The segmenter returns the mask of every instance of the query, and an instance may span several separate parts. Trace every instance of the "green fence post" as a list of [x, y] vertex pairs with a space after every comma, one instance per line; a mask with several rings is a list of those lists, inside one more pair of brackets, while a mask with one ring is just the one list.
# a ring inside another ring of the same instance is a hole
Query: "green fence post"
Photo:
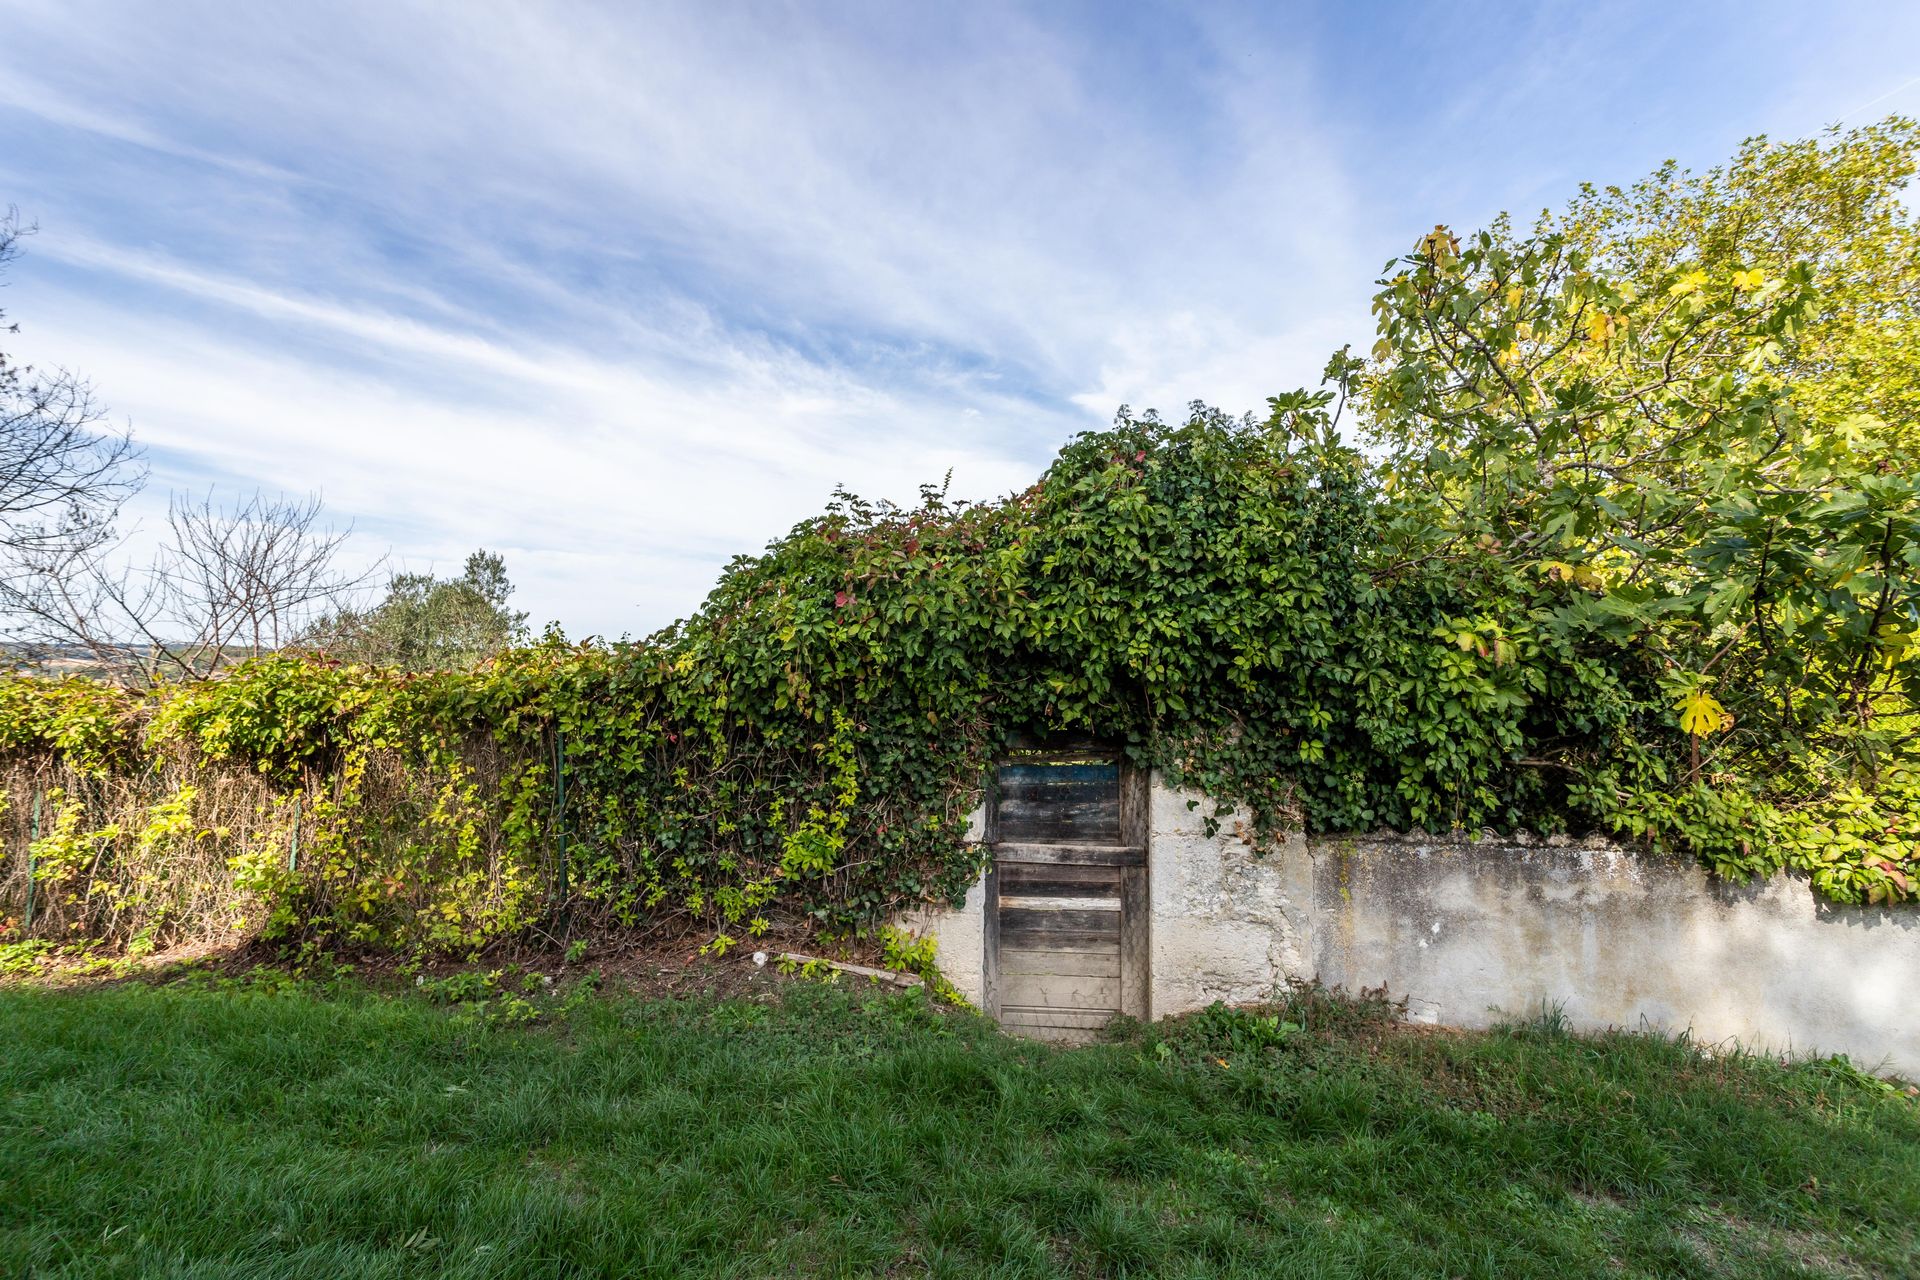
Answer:
[[40, 788], [36, 786], [34, 793], [29, 847], [27, 853], [27, 880], [25, 904], [23, 915], [22, 934], [30, 932], [34, 918], [37, 861], [35, 848], [37, 844], [40, 821], [42, 797]]
[[559, 901], [564, 909], [570, 890], [566, 836], [564, 731], [556, 722], [555, 735], [555, 808], [557, 835]]
[[302, 810], [303, 793], [297, 791], [294, 798], [294, 812], [287, 868], [290, 874], [297, 872], [297, 860]]

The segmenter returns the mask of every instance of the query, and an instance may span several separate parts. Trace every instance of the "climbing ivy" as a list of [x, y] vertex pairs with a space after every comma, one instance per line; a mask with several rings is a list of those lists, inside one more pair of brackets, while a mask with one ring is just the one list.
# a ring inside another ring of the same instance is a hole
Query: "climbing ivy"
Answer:
[[1236, 420], [1199, 405], [1178, 422], [1130, 413], [1069, 441], [1036, 484], [997, 503], [955, 503], [932, 487], [909, 509], [842, 495], [758, 555], [734, 560], [694, 616], [638, 643], [574, 645], [554, 634], [463, 671], [416, 674], [282, 655], [249, 662], [218, 679], [131, 693], [80, 680], [0, 679], [0, 934], [20, 928], [31, 897], [35, 932], [146, 944], [243, 925], [273, 937], [459, 950], [529, 929], [689, 919], [727, 946], [788, 916], [835, 928], [872, 928], [900, 906], [956, 898], [980, 869], [964, 833], [987, 765], [1014, 735], [1098, 735], [1201, 795], [1256, 846], [1279, 829], [1601, 830], [1685, 852], [1734, 879], [1796, 869], [1839, 902], [1905, 901], [1920, 889], [1920, 449], [1914, 429], [1913, 276], [1920, 226], [1902, 197], [1920, 154], [1915, 124], [1896, 120], [1795, 145], [1750, 140], [1731, 167], [1696, 177], [1668, 167], [1632, 189], [1593, 190], [1522, 232], [1504, 218], [1464, 238], [1438, 226], [1381, 274], [1370, 356], [1335, 355], [1322, 388], [1276, 397], [1264, 421]]
[[[286, 656], [255, 660], [216, 680], [124, 693], [77, 681], [10, 680], [0, 686], [0, 754], [9, 784], [8, 901], [24, 877], [23, 796], [48, 786], [36, 860], [47, 931], [148, 939], [238, 917], [270, 937], [459, 950], [525, 930], [685, 918], [732, 942], [794, 917], [837, 929], [873, 928], [902, 906], [957, 898], [978, 872], [980, 854], [963, 839], [986, 766], [1015, 734], [1095, 734], [1120, 742], [1136, 762], [1223, 803], [1253, 843], [1281, 829], [1613, 829], [1686, 848], [1730, 876], [1800, 867], [1841, 901], [1896, 899], [1910, 893], [1920, 789], [1900, 762], [1817, 793], [1770, 789], [1767, 771], [1697, 777], [1659, 642], [1572, 625], [1591, 589], [1475, 538], [1413, 553], [1380, 471], [1334, 431], [1342, 366], [1334, 390], [1278, 397], [1267, 420], [1237, 420], [1199, 406], [1179, 423], [1130, 414], [1071, 441], [1033, 487], [994, 504], [953, 503], [935, 489], [904, 510], [844, 495], [759, 555], [734, 561], [696, 615], [644, 641], [607, 645], [549, 637], [466, 671], [414, 674]], [[157, 880], [215, 884], [196, 920], [181, 899], [127, 890]]]

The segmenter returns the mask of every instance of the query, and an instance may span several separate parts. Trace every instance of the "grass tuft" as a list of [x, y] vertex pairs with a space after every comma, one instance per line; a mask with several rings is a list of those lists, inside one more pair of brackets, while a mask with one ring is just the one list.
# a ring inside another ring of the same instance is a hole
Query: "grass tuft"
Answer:
[[[647, 1001], [444, 982], [394, 997], [342, 981], [201, 981], [0, 995], [0, 1271], [25, 1276], [255, 1277], [846, 1276], [1902, 1276], [1920, 1274], [1920, 1107], [1901, 1089], [1836, 1058], [1788, 1064], [1641, 1034], [1579, 1036], [1551, 1017], [1478, 1035], [1406, 1029], [1384, 995], [1351, 1000], [1303, 987], [1260, 1010], [1211, 1010], [1076, 1051], [1016, 1041], [912, 993], [871, 996], [797, 983], [777, 1001]], [[513, 998], [534, 1015], [477, 1016]]]

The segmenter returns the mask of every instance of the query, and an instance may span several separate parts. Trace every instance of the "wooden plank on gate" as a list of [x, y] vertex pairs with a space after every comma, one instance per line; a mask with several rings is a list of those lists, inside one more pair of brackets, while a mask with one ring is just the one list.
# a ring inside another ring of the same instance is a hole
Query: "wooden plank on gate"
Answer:
[[984, 878], [983, 899], [983, 930], [984, 950], [982, 976], [982, 1009], [990, 1017], [996, 1016], [999, 1004], [998, 986], [999, 982], [1001, 943], [999, 921], [1000, 912], [998, 887], [999, 871], [997, 865], [990, 865]]
[[1003, 976], [1002, 994], [1005, 1005], [1016, 1007], [1042, 1007], [1054, 1009], [1106, 1012], [1109, 1017], [1120, 1011], [1121, 979], [1117, 976], [1037, 974], [1011, 974]]
[[1000, 901], [1004, 910], [1010, 908], [1049, 911], [1089, 910], [1118, 911], [1123, 907], [1118, 885], [1111, 892], [1098, 896], [1052, 896], [1045, 894], [1034, 894], [1023, 890], [1017, 893], [1002, 893]]
[[1150, 775], [1148, 771], [1129, 764], [1123, 764], [1121, 780], [1120, 811], [1120, 839], [1123, 844], [1144, 846], [1149, 839], [1150, 821]]
[[1003, 1024], [1009, 1033], [1025, 1039], [1064, 1045], [1085, 1045], [1097, 1043], [1100, 1037], [1100, 1028], [1073, 1028], [1050, 1025], [1018, 1026]]
[[995, 797], [999, 837], [1049, 842], [1058, 841], [1118, 842], [1121, 835], [1121, 778], [1118, 760], [1077, 758], [1057, 759], [1036, 756], [1004, 762], [996, 771]]
[[993, 846], [996, 860], [1006, 863], [1068, 864], [1094, 866], [1145, 866], [1146, 851], [1143, 845], [1098, 845], [1079, 843], [1050, 844], [1025, 842], [1003, 842]]
[[1000, 880], [1005, 894], [1083, 896], [1091, 893], [1118, 896], [1122, 868], [1104, 865], [1084, 865], [1049, 863], [1026, 863], [1003, 860], [1000, 867]]
[[1004, 946], [1032, 949], [1102, 946], [1117, 949], [1120, 943], [1120, 912], [1116, 910], [1097, 910], [1039, 911], [1021, 908], [1002, 907], [998, 912], [999, 942]]
[[1006, 948], [1000, 952], [1000, 970], [1003, 980], [1015, 975], [1054, 974], [1065, 976], [1120, 977], [1122, 973], [1120, 954], [1116, 947], [1094, 950], [1026, 949]]
[[1121, 888], [1122, 898], [1120, 947], [1121, 975], [1121, 995], [1119, 1006], [1126, 1014], [1143, 1019], [1149, 1016], [1151, 995], [1150, 980], [1149, 904], [1147, 894], [1147, 868], [1135, 867], [1123, 870]]
[[1000, 1020], [1004, 1026], [1022, 1029], [1040, 1027], [1075, 1028], [1089, 1030], [1097, 1030], [1107, 1025], [1115, 1015], [1109, 1010], [1069, 1010], [1040, 1007], [1021, 1007], [1007, 1005], [1002, 1008]]

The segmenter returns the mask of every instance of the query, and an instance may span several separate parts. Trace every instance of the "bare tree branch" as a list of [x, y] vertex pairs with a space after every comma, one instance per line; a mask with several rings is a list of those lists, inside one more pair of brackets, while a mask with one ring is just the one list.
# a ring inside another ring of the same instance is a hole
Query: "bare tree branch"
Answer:
[[170, 540], [159, 573], [187, 666], [200, 673], [214, 670], [234, 658], [279, 650], [326, 612], [338, 608], [373, 579], [381, 563], [353, 573], [336, 566], [351, 531], [321, 524], [322, 502], [317, 494], [298, 499], [255, 492], [229, 509], [216, 503], [211, 493], [196, 503], [176, 494], [169, 508]]
[[[96, 549], [110, 541], [113, 520], [123, 502], [145, 482], [138, 451], [127, 432], [110, 430], [87, 382], [66, 370], [43, 371], [21, 364], [0, 350], [0, 580], [31, 571], [34, 558]], [[20, 239], [33, 231], [11, 207], [0, 219], [0, 269], [18, 256]], [[0, 310], [0, 334], [18, 332]]]

